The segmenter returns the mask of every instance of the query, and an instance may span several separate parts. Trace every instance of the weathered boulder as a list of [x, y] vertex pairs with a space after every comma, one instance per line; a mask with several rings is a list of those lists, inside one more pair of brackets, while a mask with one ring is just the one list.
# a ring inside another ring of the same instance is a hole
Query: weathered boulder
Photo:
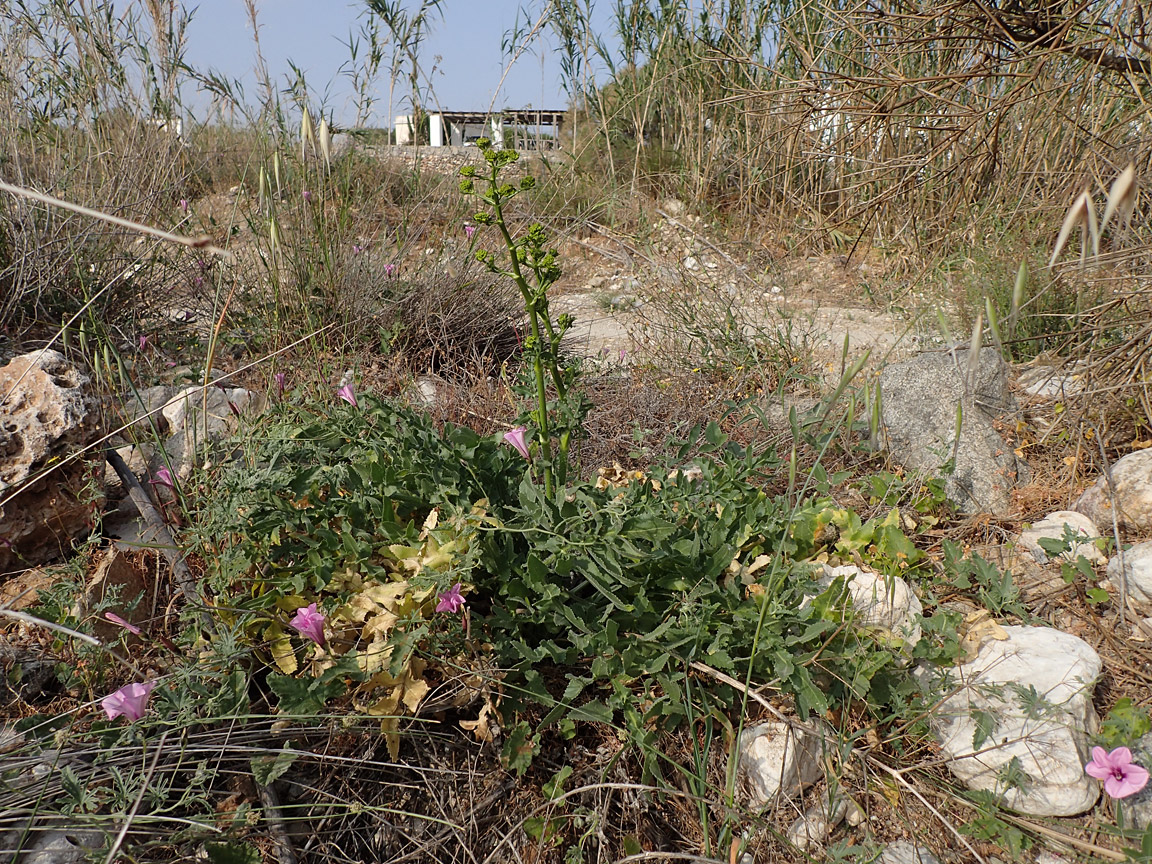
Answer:
[[103, 470], [93, 471], [93, 463], [102, 464], [103, 452], [97, 449], [91, 460], [71, 457], [97, 438], [98, 429], [84, 390], [89, 380], [59, 352], [47, 350], [18, 356], [0, 370], [0, 571], [11, 569], [15, 562], [36, 564], [67, 553], [73, 539], [87, 534], [101, 499]]
[[936, 473], [952, 458], [958, 406], [963, 402], [962, 425], [954, 470], [946, 479], [945, 491], [963, 513], [1007, 514], [1012, 508], [1011, 491], [1028, 477], [1028, 467], [994, 429], [994, 419], [1017, 408], [1008, 386], [1008, 367], [994, 348], [981, 350], [971, 393], [965, 398], [966, 351], [928, 352], [888, 366], [881, 374], [882, 422], [886, 445], [893, 458], [908, 468]]
[[[1092, 647], [1078, 637], [1047, 627], [1005, 626], [1006, 639], [983, 642], [975, 659], [943, 672], [923, 667], [917, 672], [923, 686], [949, 695], [932, 711], [931, 725], [953, 774], [970, 788], [998, 794], [1002, 806], [1025, 814], [1041, 816], [1072, 816], [1092, 808], [1099, 796], [1099, 786], [1082, 768], [1090, 757], [1088, 735], [1095, 732], [1098, 722], [1090, 697], [1103, 665]], [[1013, 774], [1017, 784], [1005, 782]]]
[[738, 772], [752, 807], [761, 808], [775, 801], [777, 796], [794, 797], [800, 794], [804, 787], [818, 780], [823, 775], [822, 764], [823, 740], [819, 736], [788, 723], [772, 721], [745, 728], [740, 735], [738, 758]]
[[[1115, 516], [1119, 527], [1133, 530], [1148, 534], [1152, 533], [1152, 449], [1129, 453], [1111, 465], [1112, 484], [1115, 489]], [[1078, 499], [1073, 509], [1088, 516], [1098, 525], [1110, 531], [1113, 522], [1113, 503], [1107, 478], [1101, 475]]]
[[[1121, 586], [1122, 574], [1126, 575], [1126, 588], [1128, 597], [1140, 604], [1152, 604], [1152, 542], [1143, 542], [1134, 545], [1124, 551], [1123, 555], [1115, 554], [1107, 567], [1107, 575], [1110, 582], [1119, 590]], [[1120, 568], [1123, 560], [1123, 570]]]
[[1057, 511], [1049, 514], [1021, 533], [1017, 542], [1040, 564], [1048, 563], [1049, 555], [1038, 542], [1042, 539], [1063, 540], [1068, 529], [1080, 540], [1071, 543], [1071, 549], [1062, 553], [1061, 558], [1073, 563], [1080, 556], [1094, 564], [1106, 563], [1107, 559], [1093, 541], [1101, 537], [1096, 525], [1092, 520], [1083, 514], [1073, 511]]

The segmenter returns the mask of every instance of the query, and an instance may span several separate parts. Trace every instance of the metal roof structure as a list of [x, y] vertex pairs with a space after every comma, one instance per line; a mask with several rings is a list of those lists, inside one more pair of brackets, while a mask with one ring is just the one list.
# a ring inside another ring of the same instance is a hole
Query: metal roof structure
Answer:
[[484, 123], [489, 117], [499, 117], [505, 122], [527, 125], [541, 125], [558, 126], [564, 121], [567, 111], [563, 110], [527, 109], [505, 109], [489, 112], [460, 111], [442, 110], [427, 112], [431, 114], [438, 114], [447, 122], [474, 124]]

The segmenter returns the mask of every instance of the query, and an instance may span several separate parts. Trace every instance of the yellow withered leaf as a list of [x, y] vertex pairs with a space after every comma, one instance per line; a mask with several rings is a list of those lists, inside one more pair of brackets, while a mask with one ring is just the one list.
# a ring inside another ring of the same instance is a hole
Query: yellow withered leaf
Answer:
[[357, 657], [358, 664], [361, 670], [367, 674], [374, 674], [386, 668], [390, 662], [392, 649], [387, 643], [384, 637], [380, 636], [374, 639]]
[[486, 700], [480, 709], [477, 720], [462, 720], [458, 722], [462, 729], [473, 733], [477, 740], [483, 743], [490, 743], [494, 740], [495, 734], [499, 730], [499, 726], [491, 719], [493, 712], [491, 704]]
[[381, 720], [381, 731], [385, 738], [389, 755], [392, 760], [397, 760], [399, 755], [400, 740], [399, 731], [399, 718], [395, 716], [386, 717]]
[[405, 683], [403, 689], [402, 701], [408, 709], [410, 713], [415, 713], [420, 703], [430, 690], [430, 687], [423, 678], [416, 678], [410, 677]]
[[264, 637], [268, 644], [274, 663], [281, 672], [287, 675], [293, 674], [298, 668], [298, 663], [290, 639], [283, 631], [279, 624], [274, 623], [265, 628]]
[[399, 619], [398, 615], [386, 610], [366, 620], [361, 636], [365, 639], [370, 640], [385, 637], [394, 628]]

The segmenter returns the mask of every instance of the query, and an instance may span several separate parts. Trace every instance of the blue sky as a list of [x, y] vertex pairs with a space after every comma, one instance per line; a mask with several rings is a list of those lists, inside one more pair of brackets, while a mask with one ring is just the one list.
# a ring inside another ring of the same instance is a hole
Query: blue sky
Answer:
[[[348, 34], [358, 32], [364, 5], [346, 0], [259, 0], [260, 47], [277, 87], [286, 87], [290, 60], [305, 71], [314, 104], [323, 102], [336, 121], [351, 122], [355, 114], [351, 86], [338, 70], [349, 60]], [[420, 54], [421, 66], [431, 77], [441, 106], [455, 110], [486, 110], [492, 101], [505, 66], [501, 46], [505, 34], [515, 26], [520, 3], [515, 0], [443, 0], [443, 16], [435, 18]], [[256, 93], [252, 36], [243, 0], [190, 0], [187, 7], [196, 11], [188, 31], [187, 61], [197, 69], [212, 69], [226, 77], [241, 80], [251, 99]], [[537, 44], [533, 53], [525, 53], [507, 76], [495, 107], [566, 108], [568, 100], [562, 86], [559, 64], [549, 46]], [[376, 89], [377, 100], [371, 125], [386, 125], [389, 73], [383, 68]], [[407, 113], [408, 86], [401, 80], [396, 95], [405, 102], [394, 107], [393, 114]], [[203, 107], [205, 101], [193, 99], [193, 104]]]

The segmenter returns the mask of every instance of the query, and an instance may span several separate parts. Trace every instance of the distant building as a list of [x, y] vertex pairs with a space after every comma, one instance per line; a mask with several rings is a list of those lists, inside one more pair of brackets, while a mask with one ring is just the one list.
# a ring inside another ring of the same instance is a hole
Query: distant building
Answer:
[[[469, 146], [483, 136], [512, 149], [525, 150], [552, 149], [556, 147], [566, 111], [524, 109], [520, 110], [507, 110], [497, 113], [443, 111], [428, 113], [428, 147]], [[395, 143], [399, 145], [413, 145], [417, 136], [412, 114], [394, 117]]]

